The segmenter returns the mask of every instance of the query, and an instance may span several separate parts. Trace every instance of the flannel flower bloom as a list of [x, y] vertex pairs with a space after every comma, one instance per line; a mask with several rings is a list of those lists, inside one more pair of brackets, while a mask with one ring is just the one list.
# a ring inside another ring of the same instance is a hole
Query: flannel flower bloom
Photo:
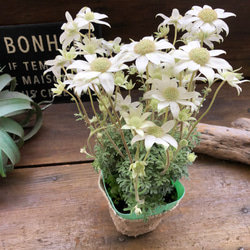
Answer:
[[203, 8], [202, 8], [198, 6], [193, 6], [191, 10], [187, 11], [184, 18], [184, 22], [186, 26], [187, 30], [191, 30], [193, 32], [199, 29], [206, 33], [206, 32], [211, 33], [216, 31], [217, 35], [218, 34], [223, 30], [225, 30], [226, 34], [229, 34], [229, 30], [228, 26], [222, 19], [232, 16], [236, 16], [235, 14], [230, 12], [226, 12], [222, 9], [218, 8], [217, 9], [213, 9], [209, 6], [204, 4]]
[[129, 109], [129, 113], [128, 113], [124, 111], [120, 111], [120, 113], [124, 119], [126, 123], [126, 124], [122, 126], [122, 129], [130, 129], [134, 131], [139, 135], [143, 136], [145, 128], [149, 127], [154, 125], [154, 123], [150, 121], [146, 120], [151, 114], [150, 112], [142, 113], [143, 109], [142, 105], [137, 108], [131, 107]]
[[240, 86], [238, 85], [244, 82], [250, 82], [247, 80], [240, 80], [243, 79], [242, 74], [243, 73], [238, 73], [235, 71], [222, 70], [218, 70], [218, 74], [216, 74], [216, 77], [227, 82], [229, 82], [227, 83], [233, 87], [235, 87], [239, 95], [242, 90]]
[[151, 36], [147, 37], [145, 37], [141, 40], [138, 42], [133, 42], [127, 45], [125, 45], [121, 47], [121, 51], [124, 57], [124, 61], [131, 61], [135, 60], [135, 64], [137, 69], [139, 73], [144, 73], [149, 62], [151, 62], [154, 64], [158, 65], [162, 62], [165, 62], [170, 64], [174, 64], [174, 59], [172, 56], [165, 52], [161, 51], [162, 49], [166, 50], [167, 49], [173, 49], [174, 47], [172, 44], [163, 39], [158, 41], [154, 41], [154, 38]]
[[124, 99], [120, 93], [117, 93], [117, 95], [113, 97], [115, 101], [114, 102], [116, 106], [115, 105], [115, 110], [117, 111], [121, 111], [121, 110], [125, 111], [129, 110], [130, 106], [131, 107], [137, 108], [135, 107], [139, 106], [140, 102], [133, 102], [132, 104], [131, 100], [131, 96], [129, 95], [127, 95]]
[[78, 19], [79, 17], [79, 23], [81, 26], [90, 27], [91, 30], [94, 30], [94, 26], [91, 24], [94, 23], [101, 24], [110, 27], [109, 23], [100, 20], [108, 17], [108, 16], [104, 14], [101, 14], [96, 12], [92, 12], [90, 8], [88, 7], [84, 7], [78, 12], [77, 17]]
[[81, 27], [78, 19], [77, 18], [73, 20], [73, 19], [69, 12], [67, 11], [65, 14], [65, 15], [67, 22], [62, 25], [61, 29], [65, 31], [60, 35], [59, 40], [62, 45], [63, 50], [64, 49], [73, 41], [79, 41], [81, 36], [79, 32], [83, 27]]
[[219, 43], [223, 41], [223, 37], [220, 35], [214, 32], [210, 33], [206, 32], [203, 32], [202, 30], [198, 30], [193, 32], [188, 32], [183, 35], [182, 38], [186, 41], [188, 42], [193, 41], [200, 41], [207, 45], [210, 49], [214, 49], [214, 44], [212, 43], [216, 42]]
[[62, 68], [67, 68], [73, 60], [77, 55], [74, 47], [73, 47], [68, 51], [67, 51], [64, 49], [58, 51], [62, 54], [61, 55], [57, 55], [54, 60], [49, 60], [45, 62], [45, 65], [52, 66], [43, 72], [45, 74], [49, 72], [52, 71], [56, 78], [60, 78], [61, 76], [61, 72]]
[[59, 79], [57, 80], [58, 84], [54, 84], [55, 88], [51, 88], [52, 93], [53, 91], [54, 96], [58, 96], [61, 95], [65, 88], [65, 86], [63, 82], [62, 83]]
[[193, 98], [197, 98], [200, 94], [197, 92], [189, 92], [183, 87], [182, 86], [178, 87], [176, 80], [170, 78], [164, 75], [163, 76], [162, 80], [156, 79], [153, 80], [153, 89], [149, 91], [144, 94], [144, 99], [155, 99], [159, 101], [158, 106], [158, 111], [160, 111], [167, 107], [170, 107], [170, 110], [174, 118], [177, 118], [180, 111], [179, 103], [181, 105], [185, 105], [190, 106], [195, 109], [198, 107], [192, 102], [186, 100]]
[[207, 78], [209, 82], [213, 82], [215, 73], [213, 68], [218, 69], [232, 69], [231, 65], [225, 60], [221, 58], [214, 57], [226, 52], [223, 50], [208, 50], [205, 48], [201, 47], [199, 41], [190, 41], [187, 45], [181, 46], [179, 50], [172, 51], [172, 56], [177, 59], [179, 59], [175, 66], [175, 70], [177, 74], [186, 69], [192, 72], [198, 70]]
[[95, 57], [96, 55], [97, 54], [103, 56], [104, 53], [105, 55], [105, 50], [100, 47], [102, 42], [102, 39], [92, 38], [91, 39], [86, 36], [81, 40], [83, 41], [79, 42], [76, 42], [75, 45], [77, 48], [77, 53], [78, 55], [82, 55]]
[[85, 57], [87, 61], [81, 60], [77, 60], [72, 63], [68, 68], [69, 69], [76, 69], [80, 71], [75, 75], [74, 80], [74, 81], [78, 81], [81, 80], [84, 84], [92, 82], [95, 84], [100, 84], [109, 96], [113, 93], [115, 85], [113, 73], [127, 68], [127, 66], [123, 64], [121, 64], [119, 60], [116, 56], [109, 59], [104, 57]]
[[159, 31], [160, 27], [168, 25], [173, 25], [177, 26], [178, 29], [181, 29], [182, 27], [182, 18], [183, 18], [180, 14], [178, 9], [174, 8], [172, 11], [172, 13], [170, 17], [168, 17], [165, 15], [161, 13], [157, 14], [156, 17], [159, 16], [163, 18], [164, 20], [163, 22], [159, 24], [158, 29]]
[[154, 143], [158, 144], [163, 145], [166, 150], [169, 146], [169, 144], [176, 148], [177, 150], [178, 145], [177, 141], [170, 135], [168, 133], [174, 126], [176, 121], [172, 120], [163, 124], [161, 127], [156, 125], [151, 126], [146, 128], [145, 131], [144, 135], [135, 135], [132, 139], [131, 144], [133, 144], [138, 141], [144, 140], [145, 147], [147, 151], [152, 147]]

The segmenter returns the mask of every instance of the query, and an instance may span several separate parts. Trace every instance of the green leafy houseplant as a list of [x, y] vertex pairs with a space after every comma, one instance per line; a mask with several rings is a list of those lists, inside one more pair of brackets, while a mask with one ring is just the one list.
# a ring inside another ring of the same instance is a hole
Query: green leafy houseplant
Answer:
[[[20, 157], [20, 153], [19, 149], [23, 144], [27, 140], [37, 133], [40, 128], [42, 124], [42, 112], [40, 106], [34, 102], [33, 102], [31, 98], [26, 95], [19, 92], [15, 91], [16, 81], [8, 74], [1, 74], [0, 77], [0, 142], [0, 174], [2, 177], [6, 177], [6, 172], [12, 170], [13, 170], [15, 164], [19, 163]], [[34, 115], [36, 116], [35, 120], [35, 124], [33, 125], [32, 129], [25, 133], [25, 128], [30, 122]]]
[[[95, 158], [93, 165], [97, 171], [101, 170], [109, 193], [115, 204], [124, 203], [122, 212], [129, 212], [146, 217], [157, 207], [166, 203], [166, 196], [170, 196], [170, 200], [175, 198], [174, 183], [183, 177], [188, 177], [188, 166], [194, 162], [196, 156], [192, 151], [199, 141], [196, 129], [197, 125], [210, 109], [220, 89], [227, 83], [236, 89], [240, 93], [241, 89], [239, 85], [243, 82], [241, 73], [234, 71], [232, 67], [225, 59], [217, 57], [226, 51], [214, 49], [214, 44], [223, 41], [222, 32], [228, 34], [229, 28], [222, 19], [235, 15], [220, 9], [212, 9], [208, 4], [202, 7], [194, 6], [181, 17], [177, 9], [173, 9], [172, 14], [169, 18], [163, 14], [157, 14], [163, 19], [154, 35], [143, 37], [140, 41], [132, 41], [128, 44], [121, 43], [121, 38], [117, 37], [112, 41], [106, 41], [102, 38], [98, 39], [91, 33], [94, 28], [93, 23], [111, 26], [103, 20], [107, 15], [94, 12], [86, 6], [80, 10], [75, 19], [66, 11], [66, 17], [67, 21], [62, 27], [63, 32], [60, 38], [62, 45], [59, 56], [45, 63], [50, 66], [45, 73], [52, 71], [57, 78], [57, 83], [53, 89], [54, 95], [60, 95], [63, 91], [71, 95], [79, 110], [78, 118], [84, 120], [90, 130], [90, 135], [86, 146], [80, 150]], [[92, 108], [93, 116], [88, 114], [81, 99], [81, 95], [89, 95]], [[201, 108], [211, 92], [212, 85], [216, 87], [214, 94], [208, 109], [202, 112]], [[196, 86], [199, 81], [207, 83], [201, 93], [196, 92]], [[138, 91], [138, 100], [132, 100], [131, 90]], [[94, 137], [96, 144], [92, 149], [90, 142]]]

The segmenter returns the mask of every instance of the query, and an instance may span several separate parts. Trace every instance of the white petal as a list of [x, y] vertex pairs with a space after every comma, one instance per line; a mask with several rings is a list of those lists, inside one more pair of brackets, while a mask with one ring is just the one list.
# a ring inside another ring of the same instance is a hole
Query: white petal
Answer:
[[151, 135], [147, 135], [149, 136], [146, 136], [145, 141], [145, 146], [147, 150], [148, 150], [152, 147], [155, 142], [155, 137]]
[[136, 133], [142, 137], [144, 136], [144, 131], [141, 129], [135, 129]]
[[156, 50], [160, 50], [170, 48], [174, 48], [174, 46], [170, 43], [165, 40], [159, 40], [161, 41], [157, 41], [155, 44], [156, 46]]
[[107, 94], [112, 95], [114, 90], [114, 79], [112, 74], [110, 73], [102, 73], [99, 77], [100, 83], [103, 87], [107, 93]]
[[161, 138], [156, 138], [155, 143], [163, 145], [165, 148], [165, 149], [169, 147], [169, 145], [166, 141]]
[[178, 143], [177, 142], [172, 136], [168, 135], [164, 135], [162, 138], [162, 139], [170, 144], [174, 147], [177, 148], [178, 147]]
[[212, 57], [208, 60], [210, 61], [205, 65], [207, 66], [218, 69], [230, 69], [231, 71], [232, 67], [226, 60], [225, 60], [221, 58], [218, 58]]
[[200, 67], [199, 71], [209, 80], [209, 82], [214, 80], [214, 74], [215, 74], [213, 69], [212, 68], [203, 66], [204, 67]]
[[179, 18], [180, 14], [178, 9], [174, 8], [172, 11], [172, 15], [171, 15], [174, 20], [175, 18], [175, 20]]
[[167, 53], [159, 51], [158, 51], [155, 53], [162, 62], [166, 62], [172, 65], [175, 63], [175, 60], [173, 56]]
[[167, 133], [174, 127], [175, 123], [175, 121], [173, 120], [171, 120], [167, 122], [162, 125], [161, 127], [165, 133]]
[[178, 115], [180, 111], [179, 105], [175, 102], [170, 102], [170, 107], [171, 113], [172, 113], [174, 118], [176, 118]]
[[177, 74], [184, 70], [184, 69], [188, 68], [190, 61], [179, 61], [175, 66], [174, 68], [174, 72]]
[[187, 53], [181, 50], [177, 50], [175, 51], [171, 54], [171, 55], [176, 58], [184, 60], [182, 59], [189, 59], [189, 57]]
[[98, 77], [100, 74], [100, 72], [92, 71], [83, 71], [78, 73], [77, 73], [74, 78], [74, 80], [78, 80], [83, 79], [87, 80], [88, 78], [88, 80]]
[[200, 67], [200, 65], [193, 61], [190, 61], [188, 65], [188, 70], [193, 71], [191, 72], [198, 70]]
[[159, 103], [157, 107], [158, 111], [160, 111], [165, 108], [169, 106], [170, 104], [170, 102], [166, 102], [168, 101]]
[[157, 57], [156, 53], [149, 53], [145, 55], [148, 59], [150, 61], [156, 65], [159, 65], [161, 61], [160, 60], [158, 56]]
[[79, 69], [86, 70], [90, 70], [90, 66], [89, 63], [85, 62], [87, 61], [79, 60], [77, 60], [73, 62], [68, 68], [69, 69]]
[[144, 73], [146, 71], [147, 63], [148, 65], [148, 60], [146, 56], [139, 56], [136, 60], [135, 65], [136, 63], [136, 67], [139, 73]]
[[200, 28], [203, 32], [211, 34], [212, 33], [215, 31], [215, 26], [209, 23], [204, 23]]
[[144, 140], [144, 137], [140, 136], [141, 135], [137, 135], [133, 137], [131, 141], [132, 146], [135, 142], [139, 141]]
[[215, 50], [210, 50], [209, 52], [210, 56], [217, 56], [223, 54], [227, 53], [225, 52], [227, 51], [217, 49]]

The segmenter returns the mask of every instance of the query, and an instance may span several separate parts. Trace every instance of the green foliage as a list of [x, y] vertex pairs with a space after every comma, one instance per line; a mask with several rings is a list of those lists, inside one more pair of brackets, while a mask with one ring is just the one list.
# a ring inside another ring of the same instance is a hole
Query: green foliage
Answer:
[[[198, 142], [198, 136], [195, 132], [190, 139], [187, 146], [180, 149], [171, 162], [165, 174], [161, 174], [166, 165], [167, 158], [165, 149], [160, 145], [154, 144], [147, 159], [145, 170], [146, 176], [142, 178], [139, 178], [139, 187], [138, 189], [140, 198], [144, 200], [144, 204], [141, 205], [142, 212], [145, 216], [154, 208], [165, 203], [164, 197], [171, 194], [174, 190], [173, 183], [183, 177], [188, 177], [188, 165], [193, 164], [187, 160], [187, 155]], [[96, 157], [93, 165], [97, 171], [102, 169], [105, 181], [108, 187], [108, 191], [115, 204], [119, 202], [120, 199], [124, 200], [127, 206], [123, 212], [128, 210], [132, 212], [134, 208], [138, 203], [135, 198], [135, 191], [130, 169], [130, 161], [125, 149], [119, 132], [110, 127], [106, 130], [116, 144], [125, 156], [124, 160], [116, 150], [104, 132], [102, 135], [102, 144], [95, 144]], [[125, 130], [124, 133], [129, 150], [134, 160], [136, 152], [136, 146], [131, 144], [132, 135], [129, 130]], [[146, 154], [146, 151], [144, 147], [140, 147], [140, 160], [143, 160]], [[178, 138], [179, 134], [174, 134]], [[175, 150], [172, 147], [171, 150]]]
[[[19, 162], [20, 158], [20, 153], [19, 149], [23, 144], [27, 140], [37, 133], [40, 128], [42, 124], [42, 112], [40, 106], [32, 101], [32, 99], [25, 95], [21, 93], [15, 91], [16, 82], [14, 78], [13, 80], [10, 75], [6, 74], [2, 74], [0, 77], [0, 139], [0, 174], [2, 177], [6, 177], [6, 172], [12, 170], [15, 164]], [[29, 132], [25, 134], [24, 128], [28, 124], [35, 114], [36, 117], [35, 124]], [[22, 117], [21, 122], [16, 119], [17, 115]]]

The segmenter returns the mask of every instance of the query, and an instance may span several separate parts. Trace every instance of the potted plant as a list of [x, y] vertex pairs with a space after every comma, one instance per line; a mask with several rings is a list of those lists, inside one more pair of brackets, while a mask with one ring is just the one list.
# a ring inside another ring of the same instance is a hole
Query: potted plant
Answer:
[[[34, 136], [38, 131], [42, 124], [42, 112], [40, 106], [36, 103], [28, 96], [19, 92], [15, 91], [16, 82], [15, 78], [13, 78], [8, 74], [1, 74], [0, 77], [0, 139], [0, 174], [2, 177], [6, 177], [6, 172], [13, 170], [15, 164], [17, 164], [20, 160], [20, 153], [19, 149], [23, 144], [27, 140]], [[29, 125], [31, 128], [25, 133], [25, 128]], [[35, 116], [35, 119], [32, 118]]]
[[[93, 166], [96, 170], [101, 172], [99, 184], [109, 203], [110, 213], [118, 230], [125, 234], [134, 236], [154, 230], [159, 223], [161, 215], [177, 206], [185, 191], [179, 180], [184, 177], [188, 177], [188, 166], [192, 164], [196, 157], [192, 150], [199, 142], [199, 136], [196, 130], [197, 125], [210, 109], [220, 89], [227, 83], [236, 88], [239, 94], [241, 90], [239, 84], [243, 82], [241, 73], [235, 72], [227, 61], [218, 57], [226, 51], [214, 49], [214, 44], [223, 40], [221, 33], [228, 34], [229, 28], [222, 19], [235, 15], [220, 9], [212, 9], [208, 4], [202, 7], [194, 6], [182, 16], [177, 9], [173, 9], [171, 17], [160, 14], [156, 15], [163, 19], [154, 35], [145, 37], [138, 41], [132, 41], [128, 44], [121, 43], [121, 38], [117, 38], [112, 41], [106, 41], [102, 38], [98, 39], [91, 33], [94, 28], [94, 23], [110, 26], [104, 19], [106, 15], [94, 12], [86, 6], [80, 10], [74, 19], [66, 12], [67, 23], [62, 26], [63, 33], [60, 37], [62, 48], [59, 55], [54, 59], [45, 63], [50, 66], [45, 73], [52, 71], [57, 78], [57, 83], [53, 89], [54, 95], [60, 95], [63, 91], [68, 93], [76, 104], [79, 111], [77, 118], [85, 121], [90, 133], [87, 143], [80, 151], [94, 158]], [[209, 106], [205, 111], [201, 112], [201, 108], [215, 84], [216, 90]], [[91, 103], [92, 113], [88, 114], [81, 97], [88, 94]], [[196, 91], [196, 85], [198, 81], [206, 82], [205, 86], [201, 93]], [[134, 100], [131, 95], [136, 91], [138, 99]], [[95, 138], [95, 145], [93, 149], [90, 142]], [[170, 35], [173, 27], [173, 40], [169, 40]]]

